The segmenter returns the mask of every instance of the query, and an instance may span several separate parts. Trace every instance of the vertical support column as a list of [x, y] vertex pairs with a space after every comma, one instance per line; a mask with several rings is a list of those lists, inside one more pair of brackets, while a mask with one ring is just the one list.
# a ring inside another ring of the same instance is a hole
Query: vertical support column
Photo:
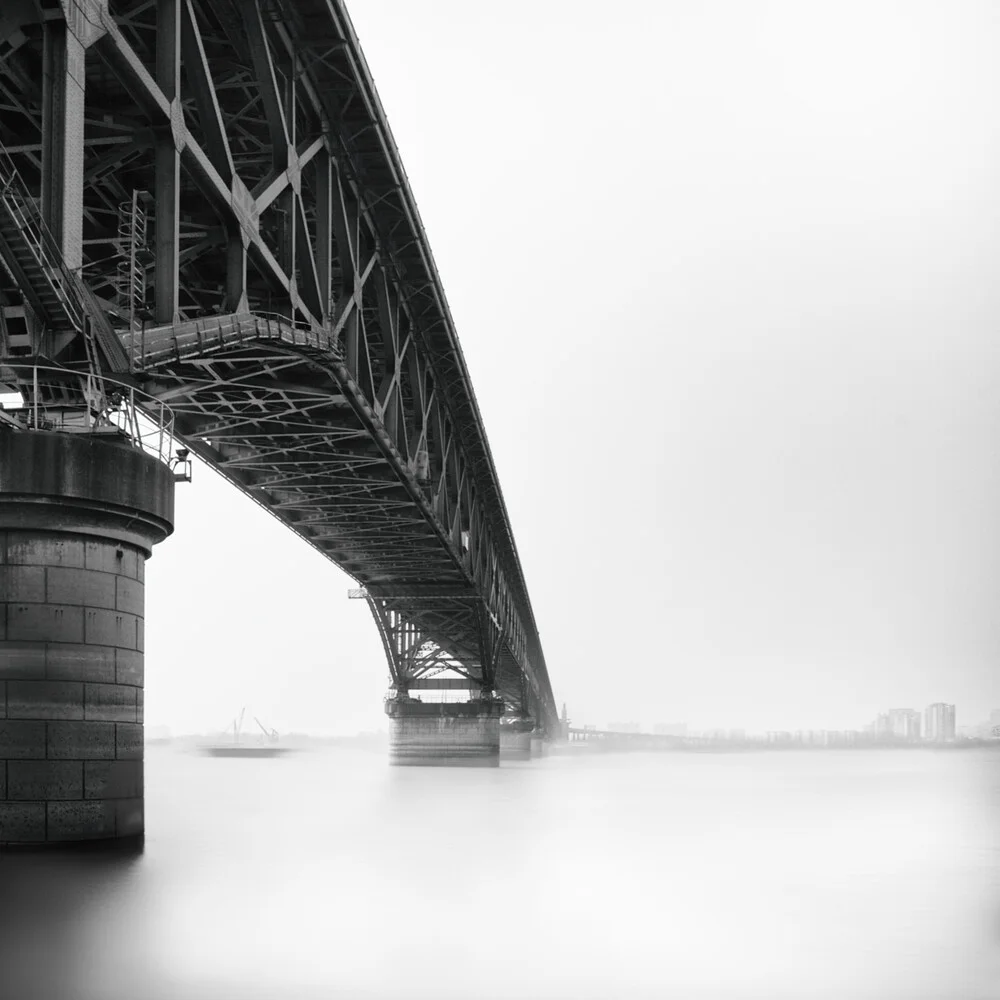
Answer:
[[526, 760], [531, 758], [531, 732], [527, 730], [519, 723], [511, 723], [500, 726], [500, 758], [512, 760]]
[[234, 312], [245, 312], [248, 308], [246, 288], [247, 282], [247, 251], [240, 230], [230, 226], [227, 230], [226, 272], [227, 310]]
[[499, 765], [500, 749], [500, 718], [503, 713], [503, 702], [474, 700], [462, 703], [427, 703], [415, 700], [388, 700], [385, 711], [389, 717], [389, 763], [395, 766], [460, 766], [495, 767]]
[[[268, 128], [272, 154], [272, 163], [275, 173], [290, 169], [290, 178], [298, 169], [294, 146], [295, 121], [294, 116], [294, 91], [291, 85], [284, 89], [280, 86], [259, 0], [239, 0], [238, 4], [247, 34], [247, 40], [256, 78], [256, 83]], [[277, 258], [289, 279], [288, 308], [294, 316], [298, 301], [295, 272], [295, 224], [296, 200], [294, 191], [289, 188], [277, 197], [273, 210], [277, 215], [275, 230]]]
[[322, 320], [324, 325], [329, 324], [332, 312], [332, 291], [333, 257], [334, 250], [332, 220], [334, 189], [334, 174], [335, 166], [328, 149], [324, 149], [316, 157], [316, 181], [317, 245], [316, 262], [322, 309]]
[[[155, 141], [155, 238], [154, 287], [155, 295], [154, 318], [157, 323], [167, 324], [177, 322], [179, 307], [179, 225], [180, 159], [176, 131], [172, 126], [168, 129], [157, 130]], [[156, 47], [156, 81], [171, 104], [171, 123], [180, 119], [181, 0], [158, 0], [156, 7], [157, 24]]]
[[279, 261], [292, 283], [290, 292], [292, 312], [294, 316], [297, 305], [297, 251], [298, 207], [295, 187], [298, 181], [298, 169], [296, 153], [295, 76], [294, 57], [286, 54], [274, 68], [275, 73], [281, 72], [282, 79], [279, 83], [279, 99], [282, 105], [285, 143], [285, 149], [274, 149], [274, 165], [276, 170], [284, 169], [288, 171], [291, 182], [277, 199], [281, 225], [279, 233]]
[[[236, 174], [226, 131], [225, 121], [217, 97], [192, 0], [183, 0], [183, 10], [181, 16], [181, 40], [184, 65], [205, 134], [206, 150], [212, 163], [223, 180], [232, 190], [234, 203], [242, 214], [249, 214], [252, 198]], [[226, 216], [222, 220], [226, 233], [227, 246], [226, 253], [226, 297], [223, 312], [246, 312], [247, 238], [241, 225]]]
[[341, 286], [338, 292], [338, 317], [346, 309], [350, 309], [344, 324], [344, 349], [347, 368], [357, 381], [368, 399], [374, 402], [374, 394], [370, 376], [370, 365], [366, 363], [366, 347], [360, 322], [363, 290], [359, 272], [360, 240], [359, 211], [349, 186], [345, 181], [339, 168], [334, 165], [332, 222], [341, 274]]
[[143, 758], [144, 563], [154, 545], [172, 531], [174, 481], [167, 467], [140, 451], [84, 435], [34, 432], [0, 436], [0, 845], [26, 845], [139, 836], [144, 832]]
[[496, 676], [500, 657], [503, 651], [503, 641], [498, 622], [486, 603], [478, 603], [476, 609], [479, 631], [479, 639], [481, 663], [482, 689], [482, 698], [492, 698], [496, 685]]
[[82, 267], [84, 144], [85, 48], [63, 20], [46, 21], [43, 28], [41, 210], [44, 221], [60, 247], [68, 267], [75, 270]]
[[424, 702], [409, 695], [406, 682], [413, 668], [413, 659], [424, 638], [416, 626], [405, 621], [398, 612], [390, 611], [381, 599], [369, 597], [368, 603], [380, 632], [395, 690], [394, 696], [386, 699], [385, 710], [389, 720], [389, 762], [394, 765], [499, 766], [500, 722], [505, 703], [490, 693], [463, 703]]

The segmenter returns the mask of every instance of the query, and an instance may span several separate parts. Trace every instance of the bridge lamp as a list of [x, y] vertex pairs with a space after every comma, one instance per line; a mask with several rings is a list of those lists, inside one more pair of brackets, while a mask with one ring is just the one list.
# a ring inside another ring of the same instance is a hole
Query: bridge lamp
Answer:
[[192, 478], [192, 464], [189, 457], [190, 453], [189, 449], [185, 448], [178, 448], [176, 452], [176, 457], [170, 461], [170, 467], [175, 481], [184, 482], [190, 482]]

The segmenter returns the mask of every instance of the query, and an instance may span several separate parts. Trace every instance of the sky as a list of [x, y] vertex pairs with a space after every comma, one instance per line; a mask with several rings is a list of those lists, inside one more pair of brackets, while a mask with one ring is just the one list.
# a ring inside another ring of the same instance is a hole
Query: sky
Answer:
[[[1000, 450], [1000, 281], [1000, 6], [988, 3], [787, 2], [507, 2], [354, 0], [349, 9], [400, 150], [448, 296], [500, 476], [557, 700], [577, 724], [685, 722], [693, 729], [743, 727], [749, 730], [859, 727], [886, 708], [955, 702], [959, 724], [978, 721], [1000, 705]], [[277, 729], [340, 732], [383, 728], [388, 669], [365, 603], [346, 599], [350, 579], [202, 465], [177, 490], [176, 530], [147, 565], [146, 722], [182, 732], [222, 729], [243, 706]]]

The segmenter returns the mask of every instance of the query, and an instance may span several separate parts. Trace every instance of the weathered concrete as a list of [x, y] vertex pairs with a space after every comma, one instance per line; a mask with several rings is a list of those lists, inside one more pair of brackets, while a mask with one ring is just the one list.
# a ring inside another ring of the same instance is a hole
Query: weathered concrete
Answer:
[[173, 531], [173, 478], [165, 466], [128, 445], [92, 436], [35, 432], [0, 436], [0, 775], [0, 844], [32, 844], [132, 836], [143, 833], [142, 725], [144, 566], [153, 546]]
[[500, 756], [502, 760], [526, 760], [531, 758], [531, 736], [530, 732], [519, 730], [505, 725], [500, 727]]
[[538, 731], [530, 733], [530, 755], [533, 757], [540, 757], [545, 755], [546, 751], [546, 744], [542, 733]]
[[386, 712], [389, 717], [389, 762], [394, 766], [499, 766], [500, 732], [499, 719], [503, 712], [503, 702], [475, 701], [460, 703], [427, 703], [414, 700], [393, 699], [386, 703]]

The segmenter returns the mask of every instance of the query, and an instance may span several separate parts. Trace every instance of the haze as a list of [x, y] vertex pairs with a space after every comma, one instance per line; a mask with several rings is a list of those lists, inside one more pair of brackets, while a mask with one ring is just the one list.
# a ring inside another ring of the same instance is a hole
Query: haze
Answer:
[[[353, 0], [349, 8], [400, 149], [456, 320], [508, 505], [556, 695], [577, 723], [684, 721], [693, 727], [842, 728], [859, 726], [886, 707], [954, 701], [961, 725], [1000, 705], [998, 590], [1000, 241], [998, 182], [1000, 8], [991, 3], [588, 3]], [[176, 532], [147, 567], [146, 722], [179, 732], [221, 729], [244, 704], [277, 729], [340, 732], [385, 727], [381, 704], [389, 672], [364, 602], [346, 600], [351, 580], [202, 465], [191, 485], [178, 486]]]

